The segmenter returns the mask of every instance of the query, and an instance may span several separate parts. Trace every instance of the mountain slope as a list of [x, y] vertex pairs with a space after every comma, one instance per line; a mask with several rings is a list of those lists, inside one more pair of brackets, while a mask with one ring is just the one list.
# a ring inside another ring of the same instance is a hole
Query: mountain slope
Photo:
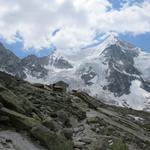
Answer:
[[[149, 150], [150, 146], [150, 116], [148, 112], [138, 111], [126, 108], [122, 108], [106, 105], [84, 92], [74, 91], [66, 92], [48, 85], [38, 84], [32, 84], [14, 77], [0, 71], [0, 143], [0, 147], [1, 149], [16, 150], [24, 150], [28, 149], [39, 150], [70, 150], [74, 149], [85, 150], [89, 149], [94, 150], [101, 149], [106, 150], [108, 149], [113, 150], [119, 148], [121, 150]], [[38, 139], [41, 143], [37, 142]], [[42, 144], [42, 148], [39, 144]]]

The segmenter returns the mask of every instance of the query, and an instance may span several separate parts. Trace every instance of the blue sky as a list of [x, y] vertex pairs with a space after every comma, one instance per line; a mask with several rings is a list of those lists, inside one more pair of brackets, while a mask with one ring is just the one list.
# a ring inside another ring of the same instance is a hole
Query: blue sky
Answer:
[[[6, 48], [10, 49], [13, 52], [19, 57], [22, 58], [27, 56], [28, 55], [33, 54], [38, 56], [39, 57], [45, 56], [51, 54], [51, 53], [53, 50], [53, 48], [45, 48], [40, 51], [35, 51], [35, 49], [31, 49], [27, 51], [23, 50], [22, 48], [22, 44], [18, 42], [19, 43], [9, 44], [6, 43], [2, 40], [1, 40]], [[147, 33], [145, 34], [134, 36], [130, 34], [124, 35], [120, 35], [120, 39], [124, 40], [136, 46], [145, 50], [145, 51], [150, 53], [150, 33]]]
[[148, 33], [144, 34], [135, 36], [133, 36], [129, 34], [125, 35], [121, 35], [120, 38], [138, 47], [143, 49], [144, 50], [148, 52], [150, 52], [150, 33]]
[[39, 51], [35, 51], [37, 50], [33, 48], [34, 49], [23, 50], [23, 46], [22, 43], [19, 42], [11, 44], [7, 44], [4, 40], [1, 40], [1, 41], [6, 48], [10, 50], [19, 57], [22, 58], [26, 57], [26, 56], [34, 54], [35, 55], [39, 57], [46, 56], [52, 53], [54, 49], [53, 47], [51, 48], [43, 48], [43, 49]]
[[40, 57], [47, 55], [51, 53], [53, 49], [53, 45], [62, 50], [83, 47], [92, 43], [94, 38], [97, 33], [103, 33], [115, 32], [119, 35], [120, 39], [124, 40], [134, 45], [143, 49], [148, 52], [150, 52], [150, 17], [149, 13], [150, 7], [150, 0], [75, 0], [45, 0], [43, 3], [43, 0], [33, 1], [35, 0], [26, 1], [12, 0], [0, 0], [0, 40], [5, 46], [7, 48], [14, 52], [18, 56], [22, 58], [30, 54], [34, 54]]

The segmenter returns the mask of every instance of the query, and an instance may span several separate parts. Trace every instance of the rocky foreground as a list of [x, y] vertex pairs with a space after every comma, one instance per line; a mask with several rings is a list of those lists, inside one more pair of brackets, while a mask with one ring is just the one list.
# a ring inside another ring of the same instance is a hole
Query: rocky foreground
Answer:
[[66, 92], [59, 88], [53, 89], [52, 86], [37, 84], [31, 84], [25, 81], [20, 80], [2, 72], [0, 72], [0, 150], [71, 150], [75, 149], [76, 150], [150, 150], [150, 114], [147, 112], [137, 111], [130, 109], [111, 106], [106, 105], [91, 97], [86, 93], [79, 91], [72, 91]]

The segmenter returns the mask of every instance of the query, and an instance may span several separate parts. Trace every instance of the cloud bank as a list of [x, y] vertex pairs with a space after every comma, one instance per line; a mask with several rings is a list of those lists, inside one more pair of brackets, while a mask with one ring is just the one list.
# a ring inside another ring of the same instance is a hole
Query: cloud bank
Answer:
[[117, 0], [120, 1], [121, 7], [116, 10], [113, 6], [113, 0], [32, 0], [28, 1], [22, 0], [0, 0], [0, 38], [4, 40], [8, 43], [21, 42], [25, 50], [32, 48], [38, 51], [44, 48], [48, 48], [52, 44], [61, 49], [83, 47], [92, 42], [95, 37], [96, 33], [106, 33], [111, 31], [115, 32], [119, 34], [125, 34], [130, 33], [135, 35], [150, 32], [150, 0], [141, 0], [140, 2], [137, 0], [132, 0], [132, 4], [130, 0]]

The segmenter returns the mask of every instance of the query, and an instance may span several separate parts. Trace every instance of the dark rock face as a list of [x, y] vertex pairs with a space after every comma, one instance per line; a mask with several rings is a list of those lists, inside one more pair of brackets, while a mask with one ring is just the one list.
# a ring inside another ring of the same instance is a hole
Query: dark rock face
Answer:
[[[140, 75], [140, 72], [133, 66], [134, 64], [134, 56], [135, 58], [138, 54], [138, 52], [130, 50], [125, 50], [120, 47], [121, 46], [115, 45], [111, 45], [111, 46], [105, 49], [102, 54], [104, 53], [104, 57], [106, 58], [106, 62], [109, 62], [115, 65], [116, 65], [116, 67], [120, 69], [121, 72], [124, 69], [127, 73], [131, 74], [135, 74]], [[119, 61], [123, 62], [121, 63], [123, 64], [118, 64]]]
[[70, 63], [62, 57], [56, 58], [54, 58], [56, 57], [52, 55], [50, 58], [50, 64], [59, 69], [67, 69], [72, 68], [74, 67], [70, 64], [72, 63]]
[[108, 86], [107, 85], [109, 91], [113, 92], [115, 96], [120, 96], [124, 94], [129, 94], [130, 92], [131, 81], [135, 79], [132, 77], [126, 76], [128, 75], [120, 74], [122, 73], [115, 71], [117, 70], [112, 69], [110, 73], [110, 75], [111, 76], [107, 77], [109, 83]]
[[141, 87], [148, 92], [150, 92], [150, 82], [146, 81], [145, 81], [141, 78], [142, 83]]
[[[135, 57], [139, 54], [137, 53], [139, 52], [126, 49], [122, 49], [120, 46], [116, 45], [111, 45], [111, 46], [105, 49], [102, 54], [104, 53], [105, 61], [109, 63], [108, 64], [110, 72], [108, 76], [106, 77], [109, 83], [108, 86], [108, 90], [114, 93], [115, 96], [121, 96], [124, 94], [129, 94], [130, 92], [130, 90], [131, 82], [136, 79], [138, 80], [142, 80], [140, 78], [140, 74], [141, 74], [134, 66], [134, 57]], [[121, 62], [121, 64], [119, 63], [117, 62]]]
[[92, 66], [91, 68], [90, 66], [86, 72], [83, 70], [83, 72], [81, 76], [81, 78], [84, 82], [85, 84], [89, 86], [93, 84], [90, 80], [94, 78], [96, 75], [96, 73], [92, 70]]
[[64, 69], [73, 68], [73, 66], [67, 61], [62, 57], [60, 58], [55, 60], [54, 64], [53, 65], [57, 68]]
[[21, 70], [22, 73], [24, 70], [24, 68], [26, 68], [30, 74], [31, 76], [39, 78], [44, 78], [47, 74], [48, 73], [47, 69], [44, 68], [44, 65], [48, 65], [48, 57], [45, 57], [39, 58], [34, 55], [30, 55], [28, 56], [21, 60], [21, 61], [20, 65], [23, 66]]
[[7, 49], [0, 43], [0, 68], [3, 70], [13, 74], [17, 74], [15, 73], [19, 70], [17, 69], [21, 67], [19, 65], [20, 61], [20, 60], [17, 56]]

